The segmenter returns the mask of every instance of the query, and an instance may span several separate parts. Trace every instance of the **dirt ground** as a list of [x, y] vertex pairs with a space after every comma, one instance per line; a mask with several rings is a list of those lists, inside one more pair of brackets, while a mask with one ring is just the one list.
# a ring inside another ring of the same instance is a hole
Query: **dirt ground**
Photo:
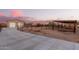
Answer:
[[56, 38], [69, 41], [75, 42], [79, 43], [79, 29], [77, 29], [76, 33], [70, 32], [63, 32], [55, 30], [48, 29], [39, 27], [33, 27], [31, 28], [24, 28], [23, 31], [32, 33], [40, 35], [43, 35], [49, 37]]

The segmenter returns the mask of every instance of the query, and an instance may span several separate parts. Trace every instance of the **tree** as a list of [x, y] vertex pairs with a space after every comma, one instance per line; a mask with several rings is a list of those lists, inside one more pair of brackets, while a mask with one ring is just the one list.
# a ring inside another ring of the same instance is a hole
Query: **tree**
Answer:
[[54, 29], [54, 23], [53, 22], [49, 22], [48, 25], [48, 27]]

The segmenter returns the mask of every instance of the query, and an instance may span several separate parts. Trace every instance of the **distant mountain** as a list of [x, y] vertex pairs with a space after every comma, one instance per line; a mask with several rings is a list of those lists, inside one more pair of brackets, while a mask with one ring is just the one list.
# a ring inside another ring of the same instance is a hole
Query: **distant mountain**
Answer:
[[5, 22], [9, 19], [11, 18], [7, 17], [1, 16], [0, 19], [0, 23]]
[[22, 20], [26, 22], [30, 22], [34, 20], [34, 18], [28, 17], [9, 17], [1, 16], [0, 18], [0, 22], [6, 22], [8, 20], [14, 20], [12, 19], [17, 20]]
[[49, 22], [51, 20], [40, 20], [30, 17], [11, 17], [1, 16], [0, 18], [0, 22], [5, 22], [9, 20], [14, 20], [12, 19], [17, 20], [21, 20], [25, 22], [26, 23], [31, 23], [29, 22], [38, 23], [44, 24]]
[[26, 22], [31, 22], [35, 20], [34, 18], [30, 17], [16, 17], [16, 19], [25, 21]]

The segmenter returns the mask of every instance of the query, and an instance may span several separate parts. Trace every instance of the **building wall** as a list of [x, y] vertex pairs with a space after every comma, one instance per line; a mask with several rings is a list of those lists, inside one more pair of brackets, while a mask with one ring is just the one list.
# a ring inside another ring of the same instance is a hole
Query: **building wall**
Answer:
[[8, 27], [11, 28], [20, 28], [24, 26], [24, 22], [18, 21], [8, 21]]

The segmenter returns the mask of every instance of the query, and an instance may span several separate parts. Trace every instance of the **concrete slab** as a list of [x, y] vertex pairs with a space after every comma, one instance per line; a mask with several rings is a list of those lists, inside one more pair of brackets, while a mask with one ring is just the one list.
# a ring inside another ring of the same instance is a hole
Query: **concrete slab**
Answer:
[[51, 38], [43, 36], [33, 34], [29, 33], [22, 32], [12, 28], [6, 28], [8, 29], [4, 29], [1, 33], [0, 31], [0, 50], [72, 50], [79, 49], [79, 44], [77, 43], [70, 42], [66, 41], [53, 38]]

